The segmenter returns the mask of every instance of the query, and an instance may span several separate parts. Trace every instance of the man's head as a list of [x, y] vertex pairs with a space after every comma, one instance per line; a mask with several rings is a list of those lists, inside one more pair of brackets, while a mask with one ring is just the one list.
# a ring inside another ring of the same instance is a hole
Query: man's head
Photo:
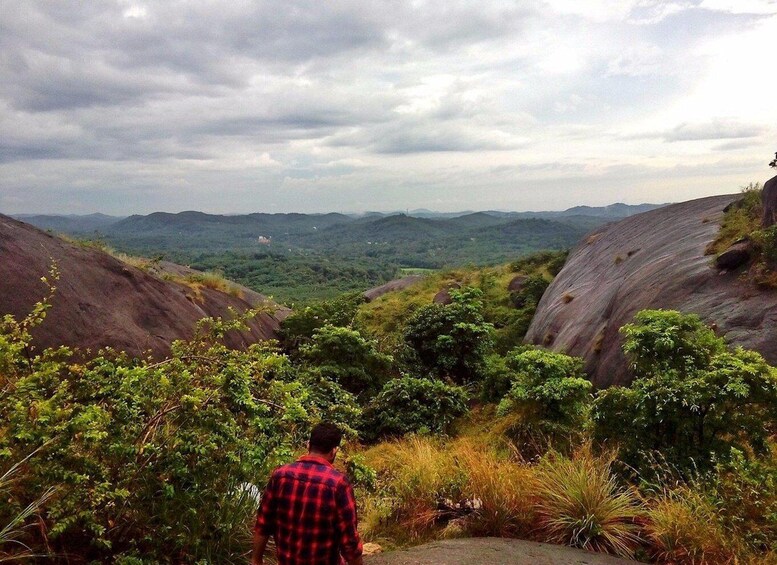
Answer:
[[337, 450], [342, 439], [342, 433], [336, 425], [326, 422], [318, 423], [312, 430], [308, 444], [308, 449], [310, 453], [322, 456], [331, 462], [335, 459]]

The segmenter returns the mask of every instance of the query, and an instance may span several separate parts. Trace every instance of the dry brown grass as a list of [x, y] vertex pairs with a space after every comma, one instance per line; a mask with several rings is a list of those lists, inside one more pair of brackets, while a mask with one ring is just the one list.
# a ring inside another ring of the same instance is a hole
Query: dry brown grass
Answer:
[[694, 565], [722, 565], [743, 562], [737, 560], [738, 549], [731, 546], [735, 543], [719, 524], [716, 509], [701, 495], [688, 487], [681, 487], [665, 493], [652, 504], [648, 514], [649, 520], [646, 526], [646, 535], [655, 556], [662, 562], [675, 563], [686, 563]]

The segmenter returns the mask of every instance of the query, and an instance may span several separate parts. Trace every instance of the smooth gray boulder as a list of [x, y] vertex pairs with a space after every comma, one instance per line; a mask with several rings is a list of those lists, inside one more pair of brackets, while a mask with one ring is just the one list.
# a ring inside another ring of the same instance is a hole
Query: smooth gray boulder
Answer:
[[703, 198], [646, 212], [603, 227], [587, 236], [571, 254], [564, 267], [543, 296], [527, 334], [525, 341], [584, 358], [586, 369], [596, 387], [629, 384], [633, 378], [621, 349], [623, 342], [618, 328], [630, 322], [638, 311], [649, 308], [674, 309], [699, 315], [730, 343], [759, 351], [772, 364], [777, 364], [777, 290], [758, 288], [733, 271], [719, 271], [704, 250], [716, 236], [723, 209], [741, 196], [730, 195]]

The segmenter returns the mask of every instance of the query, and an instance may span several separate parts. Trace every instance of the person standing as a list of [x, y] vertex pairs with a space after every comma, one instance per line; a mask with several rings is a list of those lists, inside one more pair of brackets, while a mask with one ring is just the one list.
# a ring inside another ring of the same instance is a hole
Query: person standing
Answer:
[[357, 511], [352, 487], [344, 474], [334, 469], [333, 465], [342, 437], [341, 431], [332, 423], [320, 423], [313, 428], [308, 444], [308, 453], [293, 463], [279, 467], [272, 474], [262, 498], [255, 523], [252, 565], [262, 565], [264, 553], [270, 536], [274, 536], [278, 565], [362, 565], [362, 544], [357, 529]]

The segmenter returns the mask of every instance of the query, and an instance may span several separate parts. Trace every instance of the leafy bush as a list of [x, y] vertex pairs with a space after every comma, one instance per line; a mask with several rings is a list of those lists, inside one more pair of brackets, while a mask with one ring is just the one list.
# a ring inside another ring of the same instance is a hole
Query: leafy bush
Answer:
[[561, 543], [587, 550], [612, 553], [630, 558], [639, 542], [638, 531], [638, 520], [643, 513], [638, 496], [631, 490], [619, 487], [611, 470], [612, 458], [593, 455], [590, 449], [583, 449], [571, 458], [552, 453], [542, 459], [537, 469], [540, 525], [545, 539], [553, 543]]
[[421, 378], [403, 377], [389, 381], [364, 411], [364, 438], [370, 440], [385, 436], [400, 436], [411, 433], [441, 433], [446, 431], [453, 420], [467, 412], [468, 393], [461, 387], [449, 385], [441, 381]]
[[243, 319], [202, 321], [192, 341], [174, 343], [171, 358], [157, 363], [146, 360], [132, 360], [108, 350], [89, 360], [64, 348], [34, 352], [30, 330], [44, 319], [49, 300], [42, 301], [23, 321], [6, 314], [0, 325], [0, 421], [4, 422], [0, 445], [0, 464], [17, 461], [38, 448], [39, 454], [26, 463], [25, 472], [14, 485], [13, 502], [0, 501], [0, 516], [31, 503], [53, 486], [57, 492], [44, 505], [39, 527], [27, 531], [31, 547], [36, 550], [50, 548], [54, 553], [79, 555], [88, 560], [106, 560], [113, 556], [162, 561], [193, 562], [201, 559], [220, 562], [240, 559], [247, 546], [241, 545], [253, 512], [253, 502], [236, 494], [241, 483], [261, 483], [275, 464], [287, 461], [313, 422], [326, 412], [295, 378], [287, 359], [267, 345], [255, 345], [244, 351], [230, 350], [221, 341], [226, 333], [244, 327]]
[[752, 239], [755, 241], [762, 253], [767, 265], [771, 268], [777, 267], [777, 224], [770, 227], [756, 232], [752, 234]]
[[630, 388], [614, 387], [600, 392], [593, 406], [597, 437], [601, 440], [613, 440], [620, 444], [626, 461], [640, 469], [651, 463], [650, 451], [658, 452], [668, 463], [685, 472], [698, 467], [709, 468], [715, 460], [726, 460], [734, 446], [745, 452], [750, 446], [762, 454], [766, 449], [766, 439], [774, 432], [777, 415], [777, 370], [767, 364], [759, 354], [739, 348], [733, 351], [695, 316], [672, 311], [651, 310], [640, 312], [633, 323], [621, 329], [627, 338], [624, 347], [635, 371], [635, 379]]
[[327, 325], [339, 327], [349, 327], [353, 322], [359, 307], [366, 300], [361, 293], [347, 293], [333, 300], [317, 302], [306, 307], [294, 310], [288, 317], [281, 322], [280, 329], [281, 343], [288, 352], [295, 352], [302, 345], [308, 343], [313, 337], [315, 331]]
[[315, 330], [309, 343], [301, 345], [299, 355], [302, 361], [321, 375], [337, 383], [349, 392], [362, 398], [369, 398], [377, 394], [388, 379], [392, 368], [393, 361], [392, 357], [379, 352], [375, 341], [365, 339], [358, 331], [344, 327], [326, 325]]
[[482, 291], [473, 287], [450, 291], [453, 301], [450, 305], [433, 304], [427, 305], [416, 312], [407, 323], [404, 335], [404, 340], [420, 367], [440, 377], [447, 377], [459, 384], [476, 381], [481, 377], [483, 361], [491, 346], [493, 326], [485, 321], [483, 317]]
[[528, 349], [522, 348], [507, 356], [506, 365], [511, 374], [511, 387], [499, 405], [498, 412], [500, 416], [515, 414], [519, 416], [522, 429], [530, 433], [538, 432], [552, 439], [557, 439], [574, 431], [581, 431], [586, 423], [591, 402], [591, 382], [585, 378], [582, 359], [534, 348]]
[[528, 277], [524, 283], [522, 288], [519, 292], [513, 293], [512, 298], [513, 302], [519, 307], [528, 306], [536, 307], [542, 296], [549, 286], [550, 282], [540, 275], [535, 274]]

